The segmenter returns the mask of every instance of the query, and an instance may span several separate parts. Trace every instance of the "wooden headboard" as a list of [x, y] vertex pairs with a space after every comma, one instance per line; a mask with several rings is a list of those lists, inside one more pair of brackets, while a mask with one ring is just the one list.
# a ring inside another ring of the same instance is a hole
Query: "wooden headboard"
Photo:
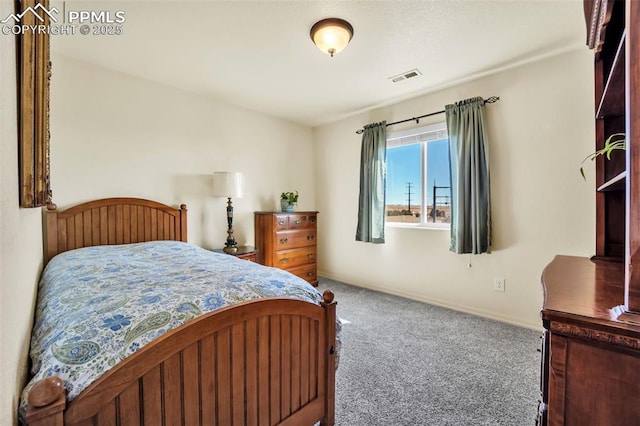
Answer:
[[154, 201], [136, 198], [108, 198], [83, 203], [59, 212], [55, 203], [47, 206], [45, 226], [45, 264], [56, 254], [77, 248], [101, 245], [114, 245], [159, 240], [187, 241], [187, 207], [183, 204], [177, 209]]

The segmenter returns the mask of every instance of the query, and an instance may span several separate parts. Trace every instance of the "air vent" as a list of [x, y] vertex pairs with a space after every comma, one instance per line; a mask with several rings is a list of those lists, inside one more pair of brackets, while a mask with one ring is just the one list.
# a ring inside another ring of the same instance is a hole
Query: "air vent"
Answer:
[[414, 70], [407, 71], [397, 75], [387, 78], [390, 80], [395, 83], [402, 81], [422, 75], [422, 73], [417, 69], [412, 69]]

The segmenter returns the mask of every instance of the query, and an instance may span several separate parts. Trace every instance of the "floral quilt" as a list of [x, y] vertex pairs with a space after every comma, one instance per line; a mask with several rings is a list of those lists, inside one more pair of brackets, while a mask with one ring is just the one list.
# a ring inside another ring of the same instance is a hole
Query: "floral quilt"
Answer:
[[318, 291], [305, 281], [285, 271], [256, 264], [224, 254], [215, 253], [183, 242], [167, 241], [157, 241], [135, 244], [90, 247], [64, 252], [54, 257], [46, 267], [40, 281], [31, 344], [32, 378], [22, 393], [21, 409], [26, 409], [26, 395], [34, 383], [47, 376], [54, 375], [64, 379], [68, 400], [74, 398], [100, 376], [148, 342], [202, 314], [233, 304], [252, 299], [268, 297], [291, 297], [319, 304], [322, 298]]

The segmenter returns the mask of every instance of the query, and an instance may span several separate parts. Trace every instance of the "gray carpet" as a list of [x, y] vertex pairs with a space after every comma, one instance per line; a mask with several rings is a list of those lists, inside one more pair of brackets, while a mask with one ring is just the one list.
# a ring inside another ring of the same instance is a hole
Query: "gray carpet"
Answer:
[[336, 294], [338, 316], [350, 322], [342, 325], [343, 341], [339, 367], [336, 377], [336, 426], [389, 425], [407, 426], [422, 425], [534, 425], [539, 395], [540, 333], [515, 326], [325, 279], [320, 279], [319, 290], [329, 288]]

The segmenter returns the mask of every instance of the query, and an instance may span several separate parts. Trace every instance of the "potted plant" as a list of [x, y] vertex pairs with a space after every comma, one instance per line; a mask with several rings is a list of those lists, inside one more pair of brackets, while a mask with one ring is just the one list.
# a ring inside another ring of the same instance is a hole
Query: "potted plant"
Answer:
[[297, 203], [298, 199], [298, 191], [294, 192], [283, 192], [281, 195], [281, 208], [283, 212], [293, 212]]
[[583, 164], [588, 160], [594, 161], [598, 156], [602, 155], [606, 155], [606, 159], [609, 160], [612, 152], [619, 149], [624, 151], [626, 148], [626, 137], [625, 133], [613, 133], [605, 142], [605, 146], [601, 149], [592, 153], [585, 158], [581, 163], [580, 172], [584, 180], [586, 180], [585, 174], [583, 168]]

